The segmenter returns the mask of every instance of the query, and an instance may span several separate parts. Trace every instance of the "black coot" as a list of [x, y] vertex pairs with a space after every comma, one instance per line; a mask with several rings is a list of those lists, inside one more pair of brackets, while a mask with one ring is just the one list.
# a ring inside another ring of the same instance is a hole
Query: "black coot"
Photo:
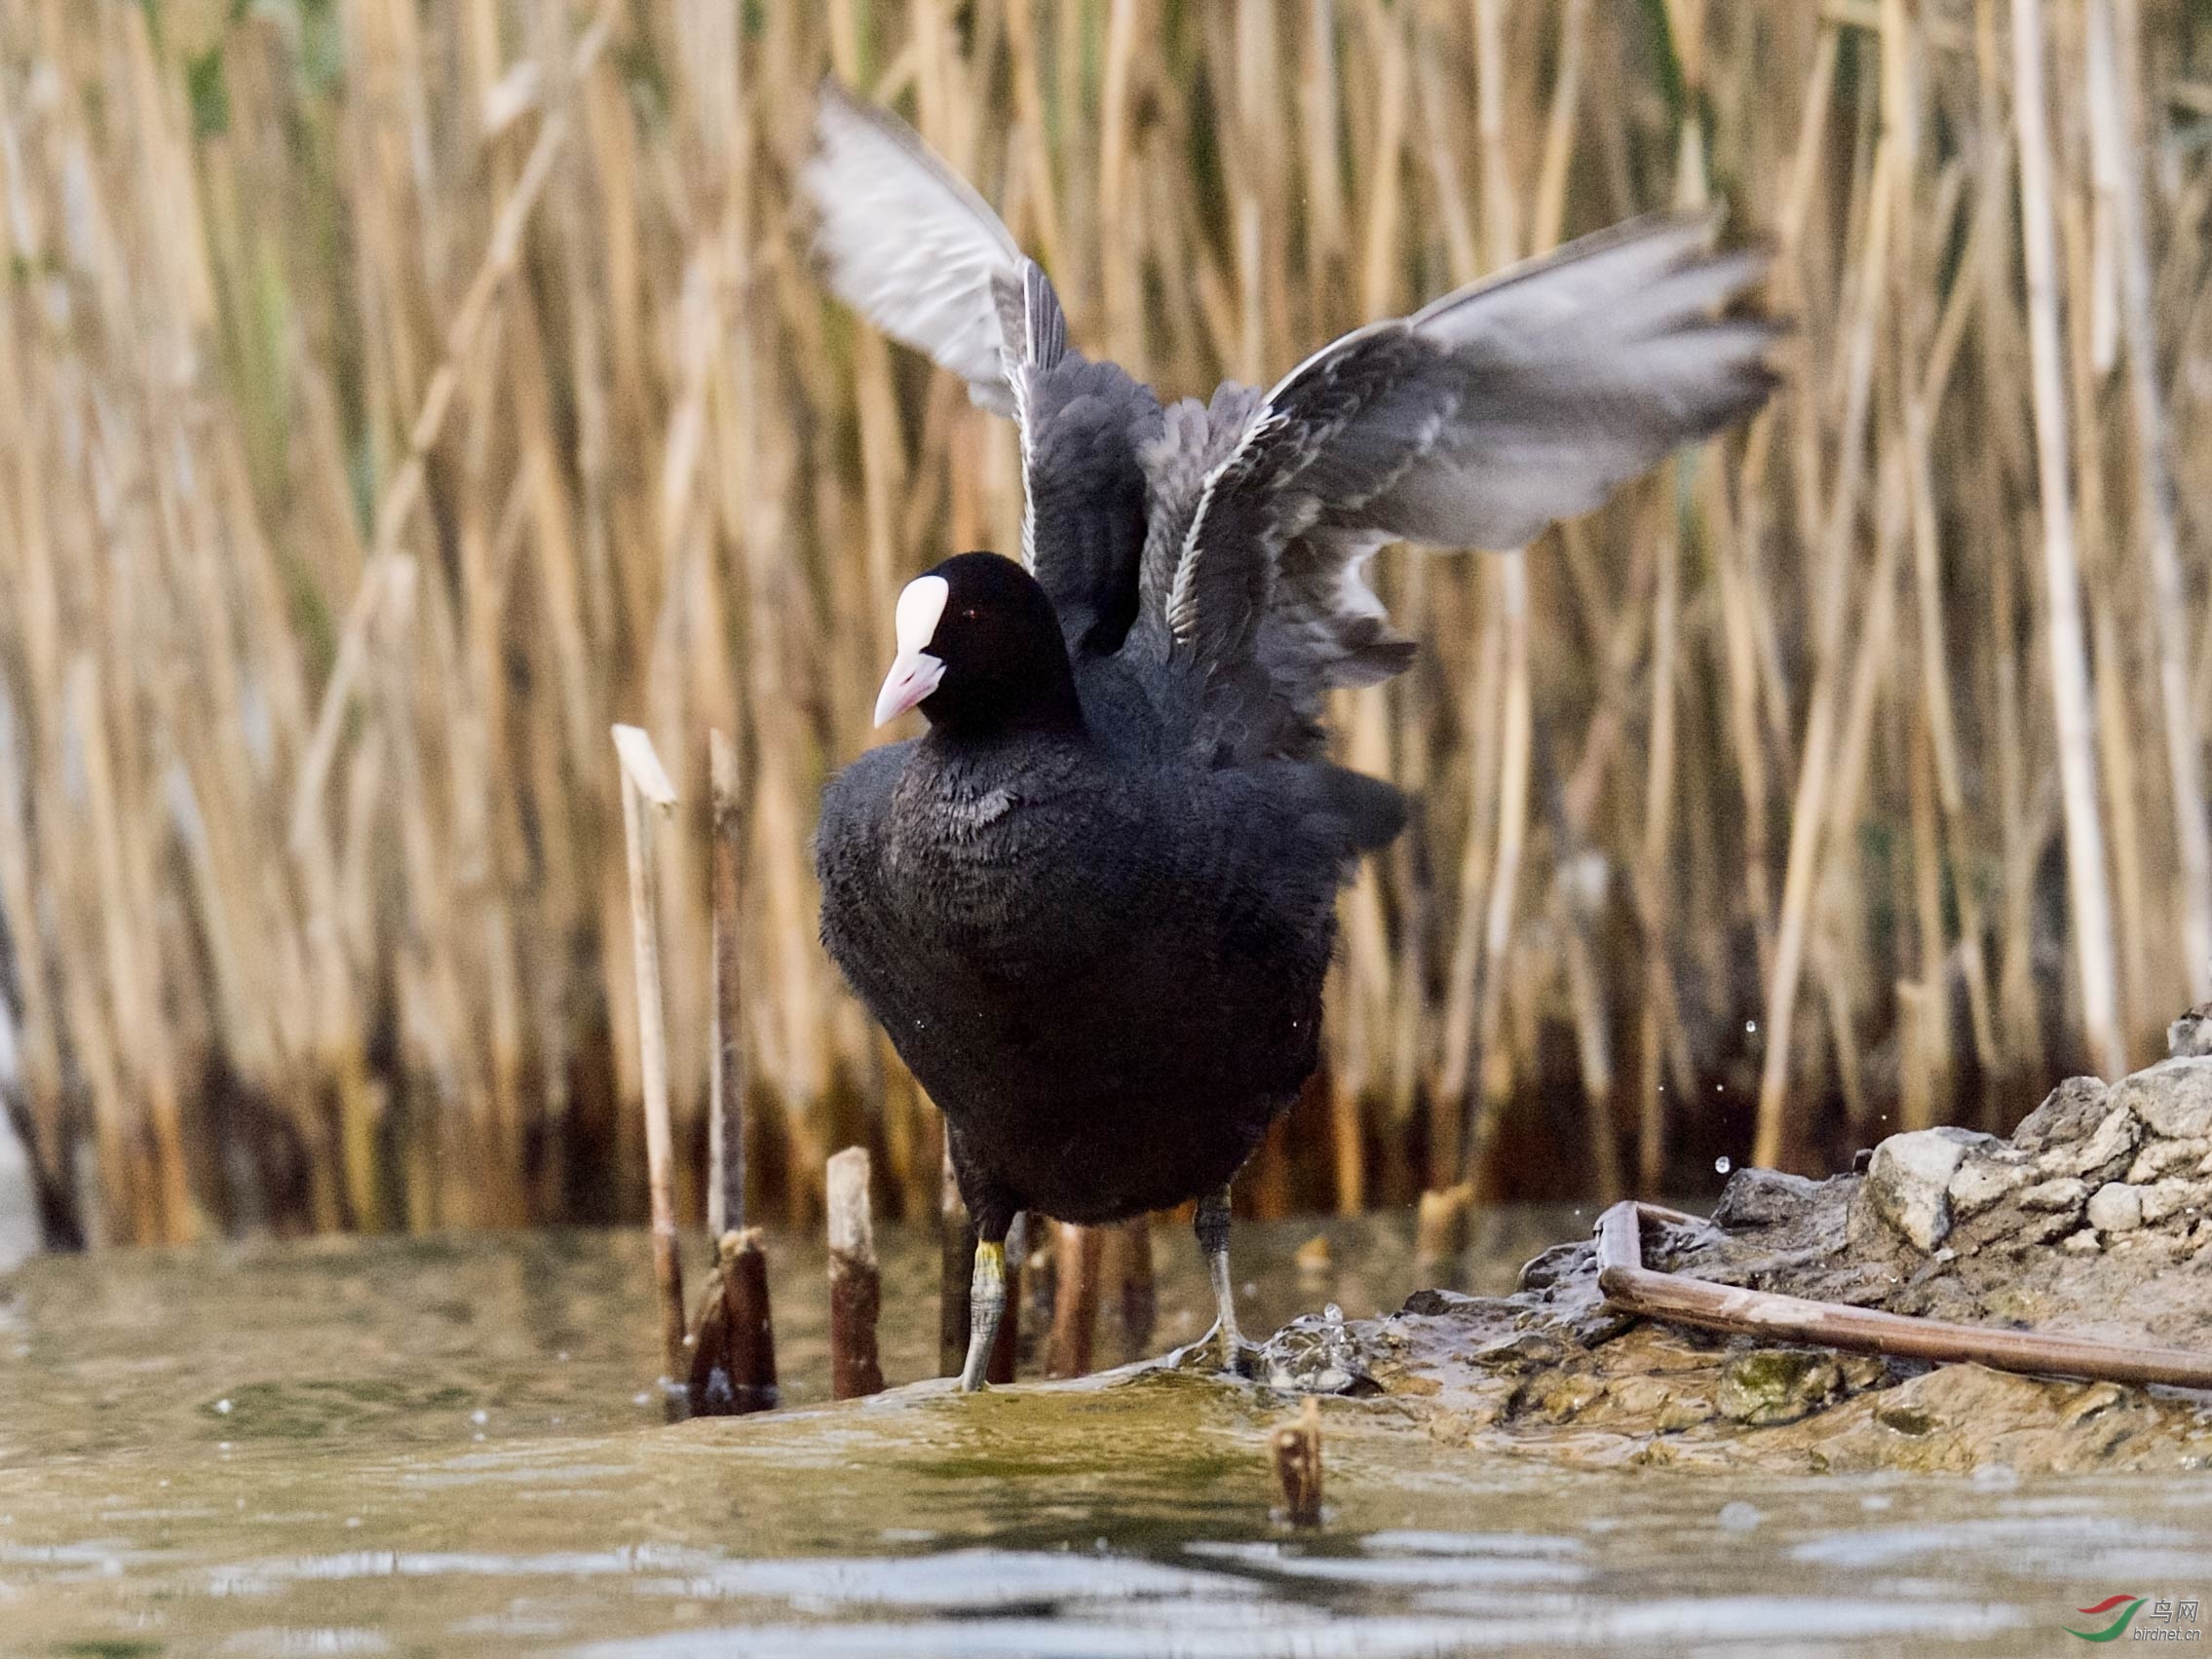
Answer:
[[1755, 408], [1769, 392], [1772, 322], [1721, 314], [1762, 271], [1757, 253], [1711, 254], [1709, 218], [1640, 219], [1331, 344], [1264, 394], [1236, 384], [1166, 407], [1118, 367], [1070, 350], [1054, 290], [980, 200], [898, 121], [828, 86], [806, 176], [829, 283], [867, 318], [968, 378], [975, 400], [1018, 422], [1027, 495], [1021, 562], [979, 551], [948, 559], [904, 588], [896, 615], [897, 653], [874, 711], [879, 725], [919, 707], [929, 735], [867, 752], [829, 784], [816, 841], [825, 946], [947, 1119], [953, 1166], [979, 1236], [965, 1388], [978, 1385], [1003, 1301], [1003, 1239], [1019, 1209], [1096, 1225], [1197, 1199], [1226, 1364], [1240, 1355], [1227, 1271], [1228, 1182], [1315, 1068], [1336, 892], [1359, 854], [1388, 844], [1405, 818], [1397, 791], [1323, 759], [1323, 694], [1391, 677], [1411, 658], [1364, 579], [1369, 558], [1390, 541], [1508, 548], [1601, 502], [1621, 481]]

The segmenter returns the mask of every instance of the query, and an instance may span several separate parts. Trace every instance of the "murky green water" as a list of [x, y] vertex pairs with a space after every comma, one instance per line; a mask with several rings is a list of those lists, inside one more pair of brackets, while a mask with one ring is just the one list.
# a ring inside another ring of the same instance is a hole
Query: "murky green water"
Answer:
[[[2212, 1485], [2201, 1478], [2050, 1482], [1747, 1480], [1644, 1470], [1584, 1474], [1441, 1447], [1391, 1402], [1328, 1401], [1329, 1527], [1299, 1538], [1271, 1526], [1263, 1435], [1290, 1407], [1243, 1388], [1163, 1373], [957, 1400], [931, 1386], [841, 1408], [822, 1404], [820, 1250], [786, 1240], [774, 1246], [779, 1334], [792, 1409], [751, 1419], [660, 1426], [643, 1244], [635, 1235], [564, 1234], [457, 1241], [340, 1243], [33, 1263], [0, 1286], [0, 1655], [580, 1654], [663, 1659], [701, 1655], [1389, 1656], [1465, 1653], [2035, 1654], [2075, 1650], [2073, 1609], [2117, 1594], [2212, 1600]], [[1302, 1280], [1289, 1257], [1315, 1226], [1239, 1229], [1253, 1327], [1336, 1299], [1354, 1314], [1393, 1304], [1414, 1285], [1401, 1225], [1330, 1224], [1336, 1268]], [[934, 1356], [934, 1249], [890, 1234], [885, 1370], [916, 1377]], [[1161, 1343], [1198, 1334], [1204, 1293], [1187, 1239], [1162, 1232]], [[1523, 1217], [1479, 1272], [1492, 1280], [1572, 1221]]]

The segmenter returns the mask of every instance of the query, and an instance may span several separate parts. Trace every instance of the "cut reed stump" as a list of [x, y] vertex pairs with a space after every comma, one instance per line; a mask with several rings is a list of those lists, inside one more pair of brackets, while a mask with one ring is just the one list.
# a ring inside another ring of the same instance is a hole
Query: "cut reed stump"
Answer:
[[877, 1329], [881, 1302], [881, 1280], [873, 1239], [869, 1192], [870, 1161], [866, 1149], [855, 1147], [833, 1155], [827, 1162], [827, 1207], [829, 1251], [830, 1339], [833, 1398], [847, 1399], [880, 1392], [885, 1385], [879, 1360]]
[[623, 800], [639, 1028], [639, 1045], [646, 1132], [654, 1268], [662, 1312], [666, 1391], [670, 1417], [683, 1415], [685, 1383], [690, 1372], [672, 1191], [672, 1152], [658, 922], [659, 900], [653, 831], [678, 801], [647, 734], [639, 728], [617, 724], [611, 731], [623, 773]]
[[702, 1301], [692, 1345], [688, 1399], [697, 1415], [740, 1415], [771, 1409], [780, 1402], [765, 1256], [757, 1227], [725, 1232], [717, 1239], [717, 1260]]
[[1298, 1422], [1275, 1429], [1270, 1438], [1270, 1452], [1279, 1503], [1278, 1513], [1291, 1527], [1318, 1527], [1322, 1517], [1322, 1460], [1318, 1402], [1309, 1395]]

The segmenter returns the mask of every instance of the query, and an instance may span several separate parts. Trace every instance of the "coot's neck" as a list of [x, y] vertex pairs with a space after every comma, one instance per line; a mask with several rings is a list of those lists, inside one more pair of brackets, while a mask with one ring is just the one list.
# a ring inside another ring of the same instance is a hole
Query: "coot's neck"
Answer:
[[958, 688], [949, 682], [921, 705], [932, 726], [932, 738], [955, 748], [969, 749], [1032, 738], [1060, 738], [1082, 742], [1087, 735], [1071, 662], [1055, 629], [1042, 647], [1003, 674], [969, 675]]

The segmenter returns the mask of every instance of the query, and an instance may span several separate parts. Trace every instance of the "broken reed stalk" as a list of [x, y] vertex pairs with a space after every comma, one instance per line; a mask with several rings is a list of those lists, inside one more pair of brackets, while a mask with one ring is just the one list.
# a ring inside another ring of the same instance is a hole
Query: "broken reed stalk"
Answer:
[[693, 1337], [688, 1399], [695, 1415], [741, 1415], [774, 1408], [780, 1401], [767, 1270], [760, 1228], [745, 1228], [721, 1234], [716, 1245], [717, 1262], [709, 1276]]
[[2117, 217], [2117, 276], [2137, 457], [2138, 533], [2148, 566], [2148, 604], [2155, 629], [2157, 690], [2164, 729], [2183, 897], [2180, 924], [2185, 971], [2194, 1000], [2212, 997], [2212, 826], [2208, 820], [2197, 727], [2190, 702], [2187, 589], [2180, 557], [2173, 447], [2159, 376], [2161, 362], [2139, 158], [2144, 154], [2135, 37], [2120, 41], [2114, 24], [2113, 0], [2087, 0], [2086, 36], [2091, 138], [2112, 180], [2111, 194]]
[[662, 1315], [665, 1372], [671, 1412], [675, 1412], [690, 1370], [686, 1348], [685, 1315], [673, 1201], [673, 1160], [658, 921], [659, 893], [653, 836], [660, 820], [671, 812], [678, 800], [647, 734], [635, 726], [616, 725], [611, 730], [621, 768], [646, 1136], [653, 1261]]
[[[1281, 370], [1329, 337], [1489, 262], [1658, 206], [1667, 179], [1727, 181], [1729, 237], [1773, 235], [1787, 388], [1745, 435], [1717, 443], [1686, 496], [1647, 481], [1528, 556], [1525, 674], [1538, 727], [1576, 772], [1576, 834], [1625, 882], [1591, 920], [1594, 978], [1543, 897], [1576, 854], [1545, 814], [1508, 811], [1506, 601], [1489, 564], [1385, 554], [1377, 579], [1427, 653], [1417, 673], [1338, 711], [1355, 755], [1424, 796], [1423, 817], [1354, 896], [1326, 1028], [1333, 1131], [1295, 1143], [1279, 1185], [1321, 1206], [1398, 1201], [1456, 1179], [1468, 1098], [1503, 1102], [1497, 1151], [1536, 1157], [1528, 1109], [1560, 1084], [1602, 1125], [1604, 1066], [1575, 1066], [1569, 1032], [1614, 1034], [1617, 1107], [1643, 1170], [1683, 1173], [1740, 1144], [1742, 1069], [1765, 1067], [1761, 1154], [1821, 1161], [1877, 1111], [1901, 1035], [1935, 1068], [1962, 971], [1973, 1026], [1951, 1094], [1997, 1112], [2086, 1063], [2079, 1035], [2103, 975], [2038, 976], [2037, 954], [2067, 923], [2042, 869], [2084, 815], [2062, 772], [2040, 528], [2030, 320], [2073, 301], [2085, 325], [2057, 333], [2076, 528], [2111, 904], [2113, 1016], [2132, 1044], [2210, 981], [2201, 776], [2212, 667], [2187, 627], [2208, 565], [2190, 517], [2212, 484], [2203, 412], [2165, 366], [2202, 355], [2212, 153], [2187, 137], [2211, 101], [2177, 7], [2046, 6], [2040, 101], [2011, 73], [2006, 4], [1748, 1], [1732, 9], [1520, 5], [984, 8], [957, 30], [942, 0], [763, 9], [756, 30], [717, 4], [660, 5], [642, 30], [597, 0], [486, 32], [484, 5], [139, 8], [32, 6], [9, 198], [0, 334], [0, 899], [40, 1186], [113, 1239], [160, 1237], [178, 1214], [214, 1229], [558, 1221], [600, 1204], [575, 1164], [643, 1182], [641, 1123], [625, 1109], [610, 1158], [595, 1138], [639, 1073], [613, 778], [599, 747], [613, 709], [648, 709], [655, 732], [725, 730], [747, 762], [742, 963], [756, 1147], [773, 1146], [774, 1204], [812, 1225], [826, 1155], [862, 1119], [910, 1220], [930, 1209], [929, 1118], [817, 949], [805, 834], [825, 768], [859, 751], [896, 584], [967, 536], [1019, 520], [1015, 441], [918, 360], [858, 326], [808, 278], [790, 181], [828, 65], [918, 115], [1063, 280], [1079, 338], [1124, 351], [1170, 396], [1207, 390], [1223, 368]], [[1872, 460], [1903, 431], [1913, 563], [1858, 780], [1836, 777], [1856, 618], [1824, 667], [1826, 622], [1876, 563]], [[706, 980], [665, 985], [674, 1139], [710, 1138]], [[2043, 163], [2057, 289], [2022, 286], [2015, 116], [2044, 112], [2065, 142]], [[664, 945], [675, 961], [707, 959], [706, 813], [665, 842]], [[1670, 626], [1659, 632], [1655, 512], [1680, 511]], [[1670, 42], [1684, 97], [1592, 95], [1662, 63]], [[1506, 818], [1523, 817], [1518, 892], [1497, 893]], [[819, 704], [782, 696], [791, 661], [822, 665]], [[629, 95], [639, 74], [669, 92], [665, 123]], [[272, 357], [262, 311], [297, 320]]]
[[722, 731], [710, 730], [708, 741], [712, 818], [712, 848], [710, 861], [713, 989], [708, 1134], [707, 1228], [712, 1241], [744, 1226], [744, 1012], [739, 925], [743, 822], [736, 747]]
[[870, 1155], [865, 1148], [852, 1147], [829, 1157], [826, 1167], [830, 1350], [833, 1399], [848, 1399], [881, 1392], [885, 1384], [878, 1352], [878, 1324], [881, 1306], [881, 1277], [873, 1238], [870, 1188]]
[[1609, 1305], [1621, 1312], [1686, 1323], [1716, 1330], [1881, 1355], [1970, 1363], [2025, 1374], [2053, 1374], [2134, 1384], [2212, 1388], [2212, 1355], [2136, 1346], [2018, 1330], [1969, 1326], [1720, 1284], [1644, 1266], [1641, 1229], [1643, 1220], [1701, 1229], [1711, 1224], [1693, 1215], [1630, 1200], [1610, 1207], [1598, 1220], [1599, 1284]]
[[1103, 1232], [1099, 1227], [1059, 1224], [1055, 1247], [1055, 1296], [1045, 1375], [1055, 1379], [1087, 1376], [1092, 1368], [1093, 1342], [1098, 1303]]
[[1318, 1402], [1315, 1397], [1307, 1396], [1297, 1423], [1278, 1427], [1270, 1436], [1271, 1460], [1279, 1501], [1278, 1513], [1289, 1525], [1303, 1528], [1316, 1527], [1321, 1524], [1323, 1504], [1323, 1470]]
[[2039, 499], [2041, 514], [2047, 640], [2065, 829], [2071, 924], [2079, 977], [2081, 1022], [2094, 1063], [2108, 1078], [2125, 1075], [2125, 1051], [2119, 1029], [2103, 825], [2098, 807], [2096, 746], [2074, 525], [2050, 147], [2044, 109], [2043, 34], [2045, 12], [2038, 0], [2011, 0], [2013, 80]]

